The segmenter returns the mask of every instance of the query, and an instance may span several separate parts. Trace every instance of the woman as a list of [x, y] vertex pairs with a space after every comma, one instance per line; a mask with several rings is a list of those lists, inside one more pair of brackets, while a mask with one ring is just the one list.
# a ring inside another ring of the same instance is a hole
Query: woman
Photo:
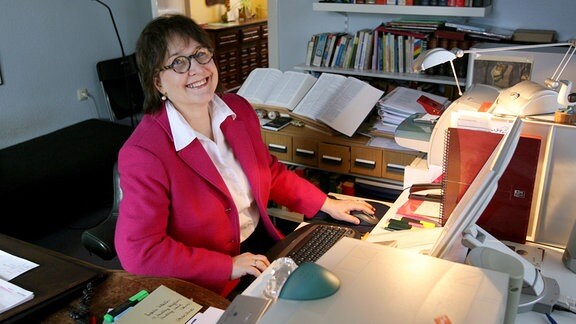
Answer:
[[267, 149], [261, 138], [259, 122], [254, 110], [246, 100], [234, 94], [217, 96], [218, 75], [208, 35], [194, 21], [180, 14], [157, 17], [145, 27], [137, 43], [136, 54], [145, 93], [144, 117], [120, 151], [118, 164], [123, 194], [115, 238], [116, 249], [123, 268], [134, 274], [175, 277], [191, 281], [226, 296], [244, 275], [258, 276], [271, 263], [262, 253], [283, 236], [274, 226], [267, 212], [267, 203], [271, 200], [310, 217], [322, 210], [336, 219], [358, 224], [358, 220], [348, 213], [356, 209], [373, 214], [371, 205], [360, 201], [339, 201], [331, 199], [313, 185], [285, 168]]

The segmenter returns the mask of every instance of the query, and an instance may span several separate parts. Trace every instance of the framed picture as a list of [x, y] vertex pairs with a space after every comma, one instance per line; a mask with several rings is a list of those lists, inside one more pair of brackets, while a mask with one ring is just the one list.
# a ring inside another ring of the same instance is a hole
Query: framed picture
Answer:
[[472, 76], [468, 76], [472, 84], [485, 84], [495, 86], [504, 89], [512, 86], [522, 81], [531, 79], [533, 60], [527, 57], [511, 56], [480, 55], [475, 58], [469, 72], [472, 72]]

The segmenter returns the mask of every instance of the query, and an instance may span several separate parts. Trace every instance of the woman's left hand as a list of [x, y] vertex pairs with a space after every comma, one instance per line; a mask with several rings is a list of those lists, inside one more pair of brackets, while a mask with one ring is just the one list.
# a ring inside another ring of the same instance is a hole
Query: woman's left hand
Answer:
[[371, 215], [373, 215], [375, 211], [375, 208], [367, 202], [362, 200], [333, 199], [328, 196], [320, 210], [328, 214], [333, 218], [337, 220], [345, 221], [354, 224], [359, 224], [360, 220], [356, 217], [351, 215], [350, 212], [355, 211], [362, 211]]

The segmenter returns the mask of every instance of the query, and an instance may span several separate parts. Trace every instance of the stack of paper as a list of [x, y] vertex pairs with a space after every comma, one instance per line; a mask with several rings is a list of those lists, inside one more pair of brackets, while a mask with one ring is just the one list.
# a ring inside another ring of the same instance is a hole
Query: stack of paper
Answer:
[[34, 293], [11, 283], [7, 280], [11, 280], [23, 273], [38, 266], [39, 265], [35, 263], [0, 250], [0, 314], [21, 304], [34, 298]]
[[422, 105], [417, 100], [423, 95], [442, 104], [448, 103], [448, 99], [445, 97], [429, 93], [419, 90], [403, 87], [397, 87], [379, 100], [376, 106], [383, 125], [389, 128], [395, 130], [398, 125], [407, 118], [416, 113], [426, 113], [426, 111]]
[[34, 296], [33, 292], [24, 289], [7, 281], [0, 279], [0, 314], [17, 306], [27, 301], [31, 300]]

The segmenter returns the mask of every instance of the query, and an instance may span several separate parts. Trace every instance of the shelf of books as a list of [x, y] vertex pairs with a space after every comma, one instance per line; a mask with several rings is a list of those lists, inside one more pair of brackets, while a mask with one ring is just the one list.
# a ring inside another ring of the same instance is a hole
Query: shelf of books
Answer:
[[[364, 70], [348, 68], [317, 67], [304, 64], [300, 64], [294, 67], [295, 70], [324, 73], [329, 73], [349, 75], [383, 79], [390, 79], [407, 81], [422, 82], [443, 85], [457, 85], [453, 76], [435, 75], [430, 75], [422, 73], [413, 73], [405, 72], [407, 73], [393, 72], [385, 72], [377, 70]], [[459, 78], [459, 84], [465, 84], [466, 79], [462, 78]]]
[[387, 14], [404, 15], [414, 15], [454, 17], [484, 17], [491, 12], [492, 6], [488, 5], [480, 7], [462, 7], [440, 6], [426, 6], [404, 5], [360, 4], [340, 3], [326, 2], [315, 2], [313, 5], [313, 10], [318, 11], [332, 12], [349, 13]]

